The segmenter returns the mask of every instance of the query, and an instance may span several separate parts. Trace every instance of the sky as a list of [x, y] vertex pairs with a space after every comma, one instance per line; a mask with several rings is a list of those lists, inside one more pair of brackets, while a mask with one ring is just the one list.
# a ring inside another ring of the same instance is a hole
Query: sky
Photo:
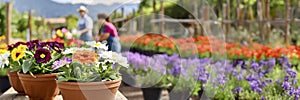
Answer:
[[116, 3], [121, 3], [119, 4], [127, 3], [131, 3], [136, 4], [141, 2], [141, 0], [51, 0], [58, 3], [69, 3], [76, 4], [81, 3], [90, 5], [101, 4], [110, 5]]
[[[116, 11], [121, 12], [120, 7], [124, 7], [125, 9], [125, 14], [132, 13], [133, 9], [138, 10], [139, 4], [138, 0], [13, 0], [14, 2], [14, 7], [18, 12], [22, 13], [26, 13], [30, 10], [33, 12], [34, 16], [42, 16], [46, 18], [52, 18], [68, 16], [68, 15], [73, 14], [78, 15], [78, 14], [77, 10], [80, 5], [85, 5], [89, 10], [89, 15], [95, 20], [98, 13], [103, 13], [110, 14], [114, 11], [112, 10], [118, 10]], [[0, 4], [4, 2], [10, 1], [12, 0], [0, 0]]]

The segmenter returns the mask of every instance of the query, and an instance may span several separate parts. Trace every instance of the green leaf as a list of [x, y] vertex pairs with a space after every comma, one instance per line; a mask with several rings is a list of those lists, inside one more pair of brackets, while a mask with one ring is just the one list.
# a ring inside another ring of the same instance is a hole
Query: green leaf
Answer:
[[23, 62], [22, 69], [23, 73], [27, 73], [30, 69], [32, 65], [32, 61], [30, 60], [26, 60]]

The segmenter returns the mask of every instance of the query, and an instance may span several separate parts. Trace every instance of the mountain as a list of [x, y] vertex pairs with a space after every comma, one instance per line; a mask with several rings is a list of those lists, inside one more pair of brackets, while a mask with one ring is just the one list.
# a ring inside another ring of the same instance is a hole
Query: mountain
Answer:
[[[80, 8], [78, 7], [85, 4], [62, 4], [54, 2], [50, 0], [14, 0], [14, 8], [18, 11], [22, 13], [25, 12], [27, 12], [32, 9], [35, 16], [43, 16], [47, 18], [52, 18], [66, 16], [70, 14], [74, 14], [78, 15], [77, 8]], [[113, 11], [114, 10], [122, 6], [124, 6], [125, 10], [125, 14], [132, 12], [132, 9], [136, 9], [138, 8], [138, 4], [127, 4], [123, 5], [119, 4], [115, 4], [109, 5], [111, 6], [100, 4], [96, 4], [98, 5], [84, 5], [89, 9], [89, 13], [88, 15], [95, 19], [98, 13], [102, 13], [111, 14]], [[1, 0], [2, 2], [8, 0]]]

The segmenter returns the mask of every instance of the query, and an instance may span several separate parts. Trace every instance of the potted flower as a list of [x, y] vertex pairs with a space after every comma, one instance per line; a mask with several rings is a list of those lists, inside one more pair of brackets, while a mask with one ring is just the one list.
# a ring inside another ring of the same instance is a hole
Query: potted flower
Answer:
[[[143, 92], [143, 96], [145, 100], [157, 100], [161, 99], [161, 95], [163, 88], [167, 87], [166, 80], [166, 76], [167, 68], [166, 70], [167, 60], [166, 62], [167, 55], [155, 55], [152, 57], [146, 56], [142, 54], [129, 52], [124, 53], [124, 56], [127, 57], [129, 64], [130, 62], [130, 67], [126, 71], [129, 75], [134, 77], [135, 81], [133, 85], [136, 87], [141, 87]], [[126, 82], [130, 83], [131, 82], [125, 81]]]
[[22, 68], [22, 64], [25, 57], [26, 56], [25, 51], [27, 48], [26, 43], [22, 42], [17, 42], [16, 44], [12, 44], [7, 46], [8, 47], [7, 50], [3, 49], [0, 50], [1, 58], [1, 64], [2, 68], [8, 69], [7, 72], [8, 77], [11, 85], [19, 94], [25, 94], [25, 92], [21, 83], [18, 76], [17, 72], [21, 70]]
[[59, 83], [58, 81], [58, 86], [61, 91], [64, 100], [72, 100], [76, 99], [81, 100], [87, 100], [91, 99], [100, 98], [104, 100], [113, 100], [118, 89], [121, 83], [121, 76], [118, 70], [123, 67], [118, 66], [128, 67], [127, 59], [120, 54], [114, 53], [116, 52], [107, 51], [107, 45], [99, 42], [86, 42], [82, 47], [78, 48], [71, 48], [67, 49], [62, 53], [66, 55], [62, 59], [55, 61], [52, 67], [53, 69], [57, 69], [61, 72], [58, 77]]
[[[24, 51], [26, 54], [26, 56], [23, 62], [22, 67], [22, 71], [19, 72], [18, 75], [26, 94], [30, 97], [31, 100], [53, 100], [55, 97], [59, 92], [56, 82], [57, 70], [53, 70], [52, 67], [53, 63], [62, 57], [61, 53], [64, 49], [64, 44], [56, 42], [41, 42], [37, 40], [34, 40], [27, 43], [26, 43], [28, 48]], [[46, 91], [47, 92], [43, 92], [41, 91]]]

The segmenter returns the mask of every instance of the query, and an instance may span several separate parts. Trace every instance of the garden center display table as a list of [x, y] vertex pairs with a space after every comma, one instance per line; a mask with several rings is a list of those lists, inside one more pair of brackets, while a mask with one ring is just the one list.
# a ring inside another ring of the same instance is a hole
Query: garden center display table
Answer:
[[[29, 100], [28, 96], [24, 95], [18, 95], [16, 91], [12, 88], [10, 88], [10, 89], [5, 92], [5, 93], [0, 96], [0, 100]], [[118, 91], [116, 95], [116, 98], [114, 99], [119, 100], [127, 100], [125, 96], [120, 92]], [[63, 100], [61, 95], [59, 95], [54, 99], [57, 100]]]

